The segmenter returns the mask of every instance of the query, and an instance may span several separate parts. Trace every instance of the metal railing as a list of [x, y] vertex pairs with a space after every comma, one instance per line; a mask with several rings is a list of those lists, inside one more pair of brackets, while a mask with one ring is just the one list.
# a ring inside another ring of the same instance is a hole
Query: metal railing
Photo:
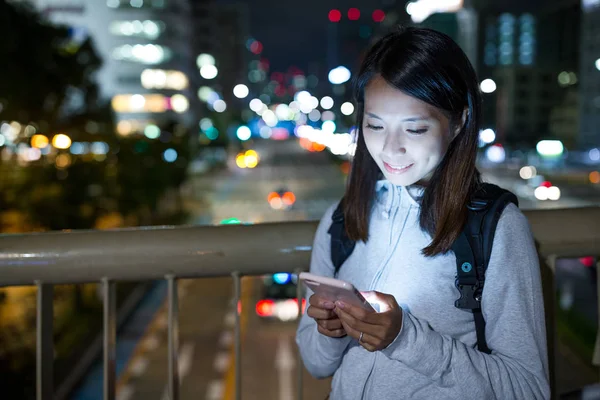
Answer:
[[[104, 400], [116, 399], [116, 304], [115, 281], [168, 280], [168, 393], [171, 400], [179, 400], [178, 355], [178, 310], [177, 285], [180, 278], [232, 277], [234, 284], [234, 305], [241, 300], [241, 277], [281, 272], [298, 272], [308, 268], [313, 236], [317, 226], [317, 221], [250, 225], [160, 227], [99, 231], [77, 231], [38, 233], [19, 235], [0, 235], [0, 286], [37, 285], [37, 348], [36, 367], [38, 400], [50, 400], [53, 396], [53, 284], [101, 283], [103, 296], [104, 346], [103, 356], [104, 378]], [[526, 211], [537, 243], [542, 267], [548, 336], [552, 388], [554, 389], [554, 289], [553, 270], [556, 259], [561, 257], [600, 256], [600, 207], [575, 209]], [[241, 335], [239, 314], [235, 312], [235, 399], [241, 399]], [[302, 368], [298, 368], [298, 398], [302, 399]]]

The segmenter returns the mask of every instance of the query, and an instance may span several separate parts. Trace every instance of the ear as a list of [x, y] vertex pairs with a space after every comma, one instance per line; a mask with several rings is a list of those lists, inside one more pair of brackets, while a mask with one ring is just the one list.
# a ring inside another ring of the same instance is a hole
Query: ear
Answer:
[[455, 129], [452, 139], [453, 140], [458, 135], [465, 125], [468, 114], [468, 108], [464, 107], [466, 108], [464, 109], [461, 117], [461, 121]]

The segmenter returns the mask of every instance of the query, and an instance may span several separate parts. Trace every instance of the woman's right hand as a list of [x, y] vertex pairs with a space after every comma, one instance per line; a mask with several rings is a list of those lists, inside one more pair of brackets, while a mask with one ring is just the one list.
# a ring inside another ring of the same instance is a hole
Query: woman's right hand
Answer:
[[334, 303], [314, 293], [309, 299], [309, 306], [307, 310], [307, 315], [316, 321], [319, 333], [332, 338], [339, 338], [347, 335], [340, 320], [334, 311], [335, 307]]

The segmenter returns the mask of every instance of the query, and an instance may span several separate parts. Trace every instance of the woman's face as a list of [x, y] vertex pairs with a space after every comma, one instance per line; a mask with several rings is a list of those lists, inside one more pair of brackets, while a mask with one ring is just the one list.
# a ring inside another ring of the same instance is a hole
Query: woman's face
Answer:
[[408, 95], [388, 84], [384, 79], [378, 75], [365, 87], [363, 129], [364, 139], [368, 150], [387, 180], [396, 185], [406, 186], [416, 183], [426, 185], [433, 172], [442, 159], [451, 141], [460, 129], [450, 132], [450, 120], [436, 108], [422, 101]]

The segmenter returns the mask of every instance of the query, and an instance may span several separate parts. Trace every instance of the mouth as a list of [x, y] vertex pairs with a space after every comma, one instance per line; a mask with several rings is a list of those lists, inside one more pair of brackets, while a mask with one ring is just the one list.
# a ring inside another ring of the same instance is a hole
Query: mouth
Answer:
[[394, 174], [400, 174], [404, 173], [410, 169], [414, 164], [414, 163], [403, 165], [401, 165], [393, 166], [385, 162], [383, 162], [385, 168], [389, 173]]

